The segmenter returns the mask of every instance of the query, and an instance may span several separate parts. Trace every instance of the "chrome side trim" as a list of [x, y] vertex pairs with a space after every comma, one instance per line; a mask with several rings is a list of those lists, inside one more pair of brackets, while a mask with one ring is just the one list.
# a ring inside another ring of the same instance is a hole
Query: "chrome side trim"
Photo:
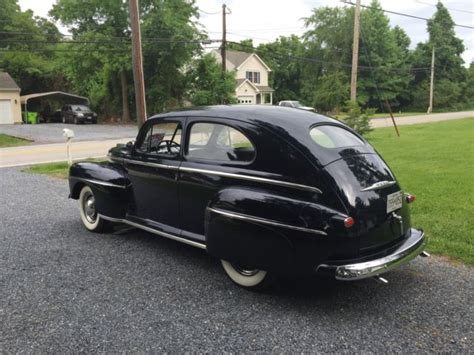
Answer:
[[400, 247], [391, 254], [381, 258], [364, 262], [344, 265], [340, 265], [322, 264], [317, 267], [315, 271], [326, 270], [335, 270], [335, 277], [337, 280], [346, 281], [358, 280], [377, 276], [399, 266], [407, 263], [422, 253], [426, 245], [426, 239], [423, 231], [411, 230], [412, 236], [407, 239]]
[[87, 179], [73, 176], [72, 178], [88, 183], [104, 186], [110, 187], [114, 187], [118, 188], [125, 189], [128, 187], [124, 185], [119, 185], [111, 183], [93, 179]]
[[231, 212], [219, 209], [208, 207], [207, 210], [223, 215], [227, 217], [242, 220], [274, 226], [289, 229], [325, 236], [328, 234], [323, 231], [301, 227], [285, 224], [275, 221], [263, 218], [251, 216], [243, 214]]
[[184, 167], [180, 166], [180, 171], [195, 172], [226, 177], [234, 178], [244, 180], [266, 183], [274, 185], [294, 188], [302, 190], [307, 190], [315, 192], [322, 194], [321, 190], [315, 187], [288, 182], [284, 181], [265, 178], [258, 177], [254, 176], [246, 175], [231, 173], [221, 171], [201, 169], [196, 168]]
[[205, 244], [193, 241], [171, 234], [157, 230], [153, 228], [136, 223], [125, 219], [121, 219], [110, 217], [100, 214], [98, 215], [105, 220], [107, 220], [116, 223], [123, 223], [139, 229], [141, 229], [154, 234], [176, 241], [195, 247], [206, 250]]
[[366, 191], [370, 191], [382, 189], [393, 185], [396, 184], [396, 181], [379, 181], [370, 186], [363, 189], [361, 191], [365, 192]]
[[168, 165], [164, 164], [155, 163], [139, 161], [140, 160], [128, 159], [123, 159], [124, 162], [134, 164], [150, 167], [154, 167], [159, 168], [170, 170], [179, 170], [179, 166]]

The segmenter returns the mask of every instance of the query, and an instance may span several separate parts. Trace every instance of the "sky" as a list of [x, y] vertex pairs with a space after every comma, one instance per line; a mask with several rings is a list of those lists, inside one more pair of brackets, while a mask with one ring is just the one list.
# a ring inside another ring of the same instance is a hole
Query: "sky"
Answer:
[[[310, 16], [313, 8], [327, 6], [346, 6], [339, 0], [196, 0], [197, 5], [201, 11], [199, 21], [212, 39], [221, 39], [222, 21], [221, 17], [222, 5], [225, 1], [231, 13], [227, 16], [227, 39], [231, 41], [238, 41], [248, 38], [253, 38], [256, 45], [272, 41], [282, 35], [287, 36], [291, 34], [300, 35], [304, 33], [303, 18]], [[430, 18], [435, 11], [436, 0], [379, 0], [383, 9], [414, 15], [421, 17]], [[414, 48], [418, 42], [427, 41], [426, 21], [390, 14], [388, 14], [392, 26], [398, 25], [405, 30], [411, 40], [411, 47]], [[474, 0], [444, 0], [443, 4], [448, 8], [455, 23], [474, 27]], [[467, 67], [474, 58], [474, 29], [455, 27], [456, 35], [463, 40], [466, 50], [462, 56]], [[31, 9], [36, 15], [46, 17], [48, 12], [56, 0], [18, 0], [22, 10]], [[362, 5], [369, 5], [371, 0], [362, 0]], [[62, 32], [67, 32], [66, 28], [59, 26]]]

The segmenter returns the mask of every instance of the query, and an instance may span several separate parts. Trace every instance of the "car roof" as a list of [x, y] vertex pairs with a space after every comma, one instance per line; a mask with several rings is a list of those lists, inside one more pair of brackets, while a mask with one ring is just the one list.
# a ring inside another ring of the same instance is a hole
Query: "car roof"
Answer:
[[156, 115], [150, 118], [158, 120], [165, 117], [197, 117], [222, 118], [223, 124], [227, 118], [250, 123], [267, 129], [285, 140], [319, 166], [323, 166], [332, 161], [339, 159], [341, 157], [336, 150], [320, 148], [312, 139], [309, 132], [312, 127], [319, 124], [331, 124], [345, 127], [350, 130], [345, 124], [335, 119], [319, 114], [313, 112], [280, 106], [266, 105], [218, 105], [193, 108]]
[[297, 110], [285, 107], [269, 105], [218, 105], [214, 106], [207, 106], [185, 109], [157, 115], [150, 118], [151, 119], [162, 117], [184, 116], [193, 117], [207, 117], [235, 119], [255, 124], [262, 124], [268, 127], [282, 128], [288, 131], [294, 131], [290, 127], [298, 126], [299, 128], [303, 127], [307, 129], [312, 126], [319, 123], [333, 123], [344, 124], [337, 120], [320, 114], [301, 110]]

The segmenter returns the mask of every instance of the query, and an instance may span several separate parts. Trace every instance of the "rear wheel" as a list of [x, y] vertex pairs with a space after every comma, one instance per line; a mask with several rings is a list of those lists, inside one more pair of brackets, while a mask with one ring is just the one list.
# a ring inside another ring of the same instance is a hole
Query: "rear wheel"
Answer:
[[79, 198], [79, 206], [81, 219], [86, 229], [93, 232], [103, 232], [110, 226], [110, 222], [103, 219], [99, 217], [96, 207], [95, 201], [95, 197], [92, 190], [89, 186], [84, 186], [81, 190]]
[[263, 289], [269, 286], [274, 280], [268, 275], [267, 271], [243, 267], [235, 263], [232, 263], [221, 259], [221, 263], [226, 273], [231, 280], [238, 285], [245, 288], [252, 289]]

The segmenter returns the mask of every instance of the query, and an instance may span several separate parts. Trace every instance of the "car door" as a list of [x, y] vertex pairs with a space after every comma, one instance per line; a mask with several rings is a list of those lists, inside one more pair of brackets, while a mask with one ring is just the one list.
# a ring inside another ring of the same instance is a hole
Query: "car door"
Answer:
[[[244, 132], [248, 132], [248, 124], [238, 121], [207, 118], [189, 117], [186, 128], [186, 140], [180, 172], [179, 192], [180, 202], [180, 219], [183, 237], [204, 241], [204, 222], [206, 207], [215, 194], [224, 187], [236, 184], [236, 180], [224, 174], [231, 174], [240, 173], [251, 167], [256, 154], [254, 145]], [[237, 184], [243, 184], [238, 179]]]
[[175, 118], [162, 118], [158, 120], [154, 120], [147, 122], [141, 131], [129, 158], [124, 161], [127, 169], [132, 186], [132, 202], [129, 208], [128, 217], [155, 228], [179, 235], [178, 208], [178, 171], [181, 161], [181, 147], [183, 119]]

